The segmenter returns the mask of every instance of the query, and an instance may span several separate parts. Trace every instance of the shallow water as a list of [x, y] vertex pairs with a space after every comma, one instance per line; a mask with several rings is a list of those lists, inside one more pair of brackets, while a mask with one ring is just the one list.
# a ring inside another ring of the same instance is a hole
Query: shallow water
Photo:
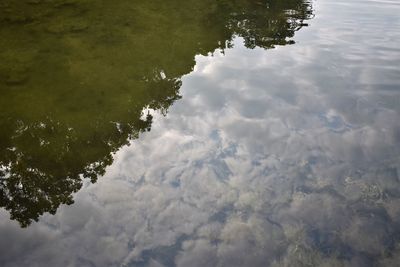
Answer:
[[400, 260], [400, 54], [400, 3], [393, 1], [322, 0], [309, 2], [299, 0], [237, 1], [115, 1], [111, 2], [90, 0], [20, 1], [5, 0], [0, 3], [0, 260], [0, 266], [395, 266]]

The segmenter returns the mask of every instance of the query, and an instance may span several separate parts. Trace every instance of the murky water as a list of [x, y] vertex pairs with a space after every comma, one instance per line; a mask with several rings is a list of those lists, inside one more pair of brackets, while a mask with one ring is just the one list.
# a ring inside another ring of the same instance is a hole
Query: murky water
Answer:
[[159, 1], [32, 0], [20, 1], [2, 0], [0, 6], [0, 207], [0, 266], [397, 266], [400, 261], [400, 143], [400, 2], [393, 0], [323, 0], [308, 2], [303, 0]]

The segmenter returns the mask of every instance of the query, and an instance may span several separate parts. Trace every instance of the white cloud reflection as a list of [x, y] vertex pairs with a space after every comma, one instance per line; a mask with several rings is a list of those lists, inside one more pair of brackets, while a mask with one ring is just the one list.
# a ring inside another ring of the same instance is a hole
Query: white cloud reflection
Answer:
[[[195, 71], [183, 78], [182, 99], [172, 107], [167, 117], [157, 116], [151, 131], [117, 153], [114, 163], [97, 183], [88, 185], [75, 195], [75, 205], [60, 208], [55, 216], [45, 215], [40, 222], [27, 229], [20, 229], [4, 211], [0, 211], [0, 252], [0, 266], [267, 266], [369, 266], [374, 263], [394, 267], [399, 259], [397, 237], [400, 233], [400, 147], [399, 92], [392, 87], [400, 85], [398, 63], [400, 51], [385, 39], [367, 43], [371, 33], [382, 34], [377, 27], [348, 33], [341, 28], [362, 29], [362, 21], [356, 21], [350, 10], [341, 12], [349, 24], [324, 9], [339, 6], [340, 2], [318, 4], [320, 17], [313, 21], [319, 27], [304, 29], [297, 35], [298, 44], [267, 51], [260, 49], [246, 50], [239, 38], [235, 40], [235, 48], [209, 57], [197, 56]], [[393, 40], [399, 40], [399, 32], [385, 33]], [[388, 20], [397, 12], [384, 9]], [[376, 55], [377, 47], [386, 48], [385, 53]], [[333, 20], [339, 24], [330, 25]]]

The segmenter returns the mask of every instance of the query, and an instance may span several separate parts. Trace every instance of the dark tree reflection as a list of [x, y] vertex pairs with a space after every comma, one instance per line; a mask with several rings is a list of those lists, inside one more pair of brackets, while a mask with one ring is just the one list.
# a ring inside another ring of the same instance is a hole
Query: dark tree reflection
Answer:
[[0, 205], [10, 212], [12, 218], [25, 227], [45, 212], [54, 214], [60, 205], [73, 203], [72, 194], [81, 188], [83, 178], [90, 178], [93, 183], [112, 162], [112, 153], [151, 127], [152, 117], [143, 113], [143, 109], [150, 108], [165, 113], [175, 100], [179, 99], [180, 77], [194, 69], [194, 55], [209, 53], [218, 48], [223, 49], [229, 48], [235, 35], [243, 37], [248, 48], [260, 47], [265, 48], [293, 43], [290, 38], [312, 14], [310, 4], [301, 0], [285, 0], [253, 1], [249, 0], [163, 1], [138, 1], [54, 0], [21, 1], [3, 0], [0, 6]]

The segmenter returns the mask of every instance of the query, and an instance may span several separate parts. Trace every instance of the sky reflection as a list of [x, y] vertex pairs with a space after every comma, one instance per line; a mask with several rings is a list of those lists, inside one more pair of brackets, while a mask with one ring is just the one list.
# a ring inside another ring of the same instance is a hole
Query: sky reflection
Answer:
[[25, 230], [9, 220], [6, 212], [0, 211], [0, 241], [1, 261], [6, 266], [202, 266], [395, 266], [400, 260], [399, 246], [400, 226], [400, 122], [399, 117], [400, 49], [395, 46], [400, 38], [397, 2], [351, 1], [325, 1], [316, 5], [317, 16], [310, 27], [302, 30], [296, 37], [297, 44], [269, 50], [244, 48], [242, 37], [234, 39], [234, 48], [222, 52], [218, 50], [211, 56], [197, 56], [195, 70], [182, 78], [182, 99], [172, 106], [166, 117], [155, 112], [151, 130], [115, 154], [113, 164], [107, 168], [106, 174], [95, 184], [89, 183], [75, 195], [75, 206], [62, 206], [55, 216], [45, 215], [40, 222]]

